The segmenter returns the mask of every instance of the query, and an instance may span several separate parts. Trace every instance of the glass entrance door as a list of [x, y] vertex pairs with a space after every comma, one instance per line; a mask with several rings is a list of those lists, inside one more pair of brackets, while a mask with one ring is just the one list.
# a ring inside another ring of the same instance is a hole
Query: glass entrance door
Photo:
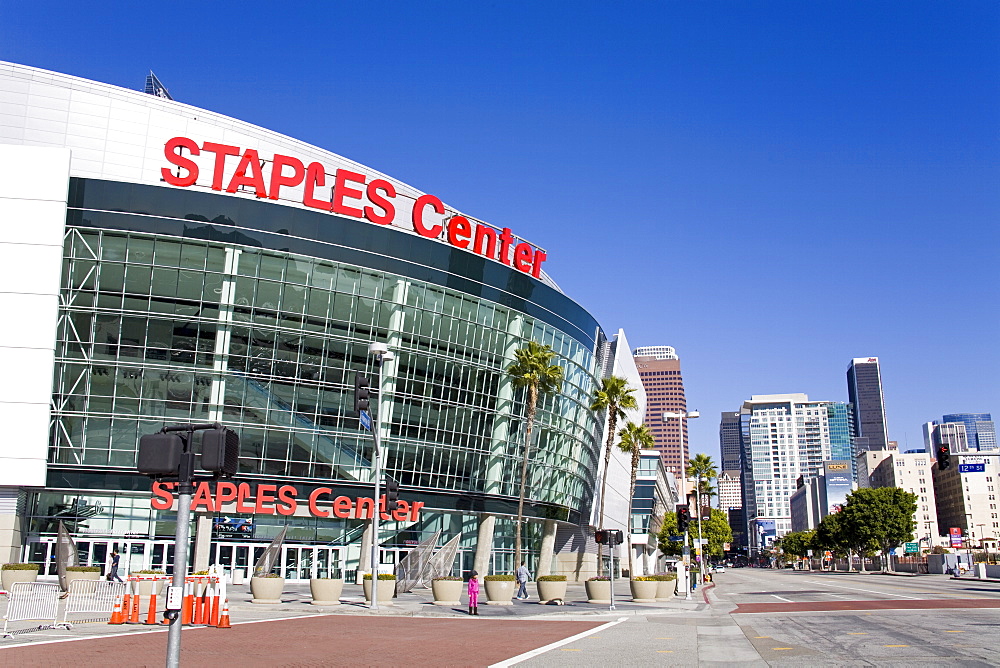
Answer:
[[282, 557], [279, 571], [284, 578], [289, 581], [306, 581], [312, 578], [320, 578], [343, 577], [340, 566], [340, 548], [287, 545], [282, 547]]
[[[119, 575], [124, 576], [131, 572], [139, 570], [156, 569], [168, 572], [172, 571], [174, 544], [168, 541], [117, 539], [78, 539], [74, 540], [77, 550], [78, 565], [101, 567], [104, 573], [110, 564], [112, 551], [118, 551], [120, 555], [119, 568]], [[30, 562], [39, 564], [41, 576], [53, 576], [57, 575], [56, 552], [56, 537], [42, 537], [28, 542], [24, 549], [24, 560]]]

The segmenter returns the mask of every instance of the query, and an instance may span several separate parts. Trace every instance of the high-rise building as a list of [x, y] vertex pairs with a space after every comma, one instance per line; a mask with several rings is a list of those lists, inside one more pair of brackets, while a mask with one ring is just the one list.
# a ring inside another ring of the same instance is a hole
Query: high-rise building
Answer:
[[859, 475], [859, 486], [864, 488], [897, 487], [913, 493], [917, 495], [917, 507], [913, 517], [915, 540], [924, 543], [929, 548], [941, 543], [939, 536], [937, 503], [932, 466], [934, 461], [927, 453], [922, 451], [902, 453], [887, 450], [858, 453], [857, 464]]
[[740, 471], [740, 412], [722, 412], [719, 431], [721, 458], [721, 470], [726, 471]]
[[943, 415], [941, 423], [960, 423], [964, 425], [968, 444], [970, 450], [987, 451], [997, 450], [995, 427], [991, 414], [987, 413], [959, 413]]
[[647, 401], [644, 423], [653, 433], [656, 450], [660, 452], [665, 468], [679, 479], [683, 478], [689, 457], [687, 420], [683, 418], [664, 418], [664, 413], [687, 414], [687, 406], [679, 358], [674, 348], [669, 346], [648, 346], [637, 348], [632, 352], [646, 393]]
[[936, 457], [936, 447], [946, 445], [951, 453], [961, 453], [968, 452], [970, 448], [965, 425], [959, 422], [949, 423], [929, 422], [924, 424], [923, 429], [926, 453]]
[[[1000, 485], [1000, 464], [995, 457], [982, 457], [980, 471], [961, 471], [964, 467], [956, 465], [954, 461], [948, 469], [941, 471], [935, 462], [933, 469], [933, 484], [936, 501], [937, 517], [940, 530], [947, 534], [951, 528], [957, 528], [977, 546], [984, 540], [995, 541], [1000, 535], [1000, 514], [998, 498]], [[973, 457], [962, 457], [967, 462]], [[918, 523], [918, 531], [923, 527]]]
[[743, 505], [749, 525], [748, 532], [751, 548], [766, 546], [775, 538], [791, 530], [791, 517], [789, 497], [796, 491], [799, 476], [813, 477], [823, 474], [824, 461], [831, 460], [835, 449], [838, 453], [849, 452], [853, 427], [848, 408], [843, 402], [810, 401], [806, 394], [753, 395], [741, 408], [741, 449]]
[[882, 383], [878, 357], [853, 358], [847, 372], [849, 402], [853, 405], [854, 422], [860, 450], [883, 450], [887, 448], [888, 440]]
[[718, 474], [716, 481], [719, 509], [727, 511], [733, 508], [738, 508], [742, 507], [742, 497], [740, 489], [740, 470], [724, 470]]

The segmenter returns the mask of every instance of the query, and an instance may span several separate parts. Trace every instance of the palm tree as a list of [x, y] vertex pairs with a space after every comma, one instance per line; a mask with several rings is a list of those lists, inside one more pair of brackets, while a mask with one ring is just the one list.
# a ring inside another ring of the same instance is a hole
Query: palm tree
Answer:
[[[604, 516], [606, 489], [611, 453], [615, 437], [618, 420], [626, 418], [626, 410], [633, 410], [638, 408], [638, 403], [634, 395], [635, 389], [628, 386], [628, 379], [613, 376], [602, 379], [600, 388], [596, 391], [590, 408], [593, 411], [607, 411], [608, 418], [608, 437], [604, 455], [604, 469], [602, 478], [599, 515], [599, 529], [604, 530]], [[600, 569], [603, 553], [603, 545], [598, 545], [598, 566]]]
[[[690, 459], [685, 473], [689, 477], [696, 477], [700, 494], [709, 496], [709, 501], [708, 505], [710, 506], [710, 498], [715, 492], [715, 487], [710, 484], [711, 479], [716, 478], [717, 474], [716, 466], [711, 456], [699, 453]], [[700, 515], [700, 508], [698, 512]]]
[[530, 340], [526, 347], [514, 351], [515, 361], [508, 366], [506, 371], [515, 387], [527, 389], [526, 408], [526, 426], [523, 453], [515, 541], [515, 569], [521, 564], [523, 510], [531, 439], [539, 396], [555, 394], [561, 387], [563, 376], [563, 368], [551, 363], [556, 353], [548, 346]]
[[[640, 450], [653, 448], [655, 441], [652, 433], [648, 427], [629, 421], [619, 433], [620, 438], [619, 447], [622, 451], [631, 454], [631, 473], [629, 503], [629, 525], [627, 533], [631, 534], [631, 507], [635, 490], [637, 473], [640, 461]], [[634, 577], [633, 562], [633, 551], [629, 540], [628, 547], [630, 577]]]

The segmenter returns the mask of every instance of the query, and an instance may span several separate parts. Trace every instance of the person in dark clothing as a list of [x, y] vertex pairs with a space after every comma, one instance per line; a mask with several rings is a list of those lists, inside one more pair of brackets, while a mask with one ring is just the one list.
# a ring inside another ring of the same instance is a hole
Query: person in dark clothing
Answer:
[[108, 580], [116, 580], [119, 582], [123, 582], [118, 573], [119, 564], [120, 560], [120, 555], [117, 551], [113, 551], [111, 556], [112, 556], [111, 566], [110, 567]]

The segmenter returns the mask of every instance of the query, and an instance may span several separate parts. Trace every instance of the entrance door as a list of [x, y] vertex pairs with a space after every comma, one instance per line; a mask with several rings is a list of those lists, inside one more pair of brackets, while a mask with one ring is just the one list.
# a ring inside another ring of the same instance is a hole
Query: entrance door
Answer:
[[[123, 576], [133, 571], [151, 569], [158, 569], [167, 572], [172, 571], [174, 544], [170, 541], [118, 539], [84, 539], [76, 538], [75, 542], [79, 566], [96, 566], [105, 569], [110, 564], [112, 550], [120, 553], [119, 574]], [[56, 576], [56, 537], [42, 537], [35, 540], [30, 540], [24, 549], [24, 560], [40, 565], [40, 576]]]
[[279, 571], [287, 581], [306, 581], [311, 578], [342, 577], [339, 548], [295, 545], [287, 545], [282, 547], [282, 557]]

